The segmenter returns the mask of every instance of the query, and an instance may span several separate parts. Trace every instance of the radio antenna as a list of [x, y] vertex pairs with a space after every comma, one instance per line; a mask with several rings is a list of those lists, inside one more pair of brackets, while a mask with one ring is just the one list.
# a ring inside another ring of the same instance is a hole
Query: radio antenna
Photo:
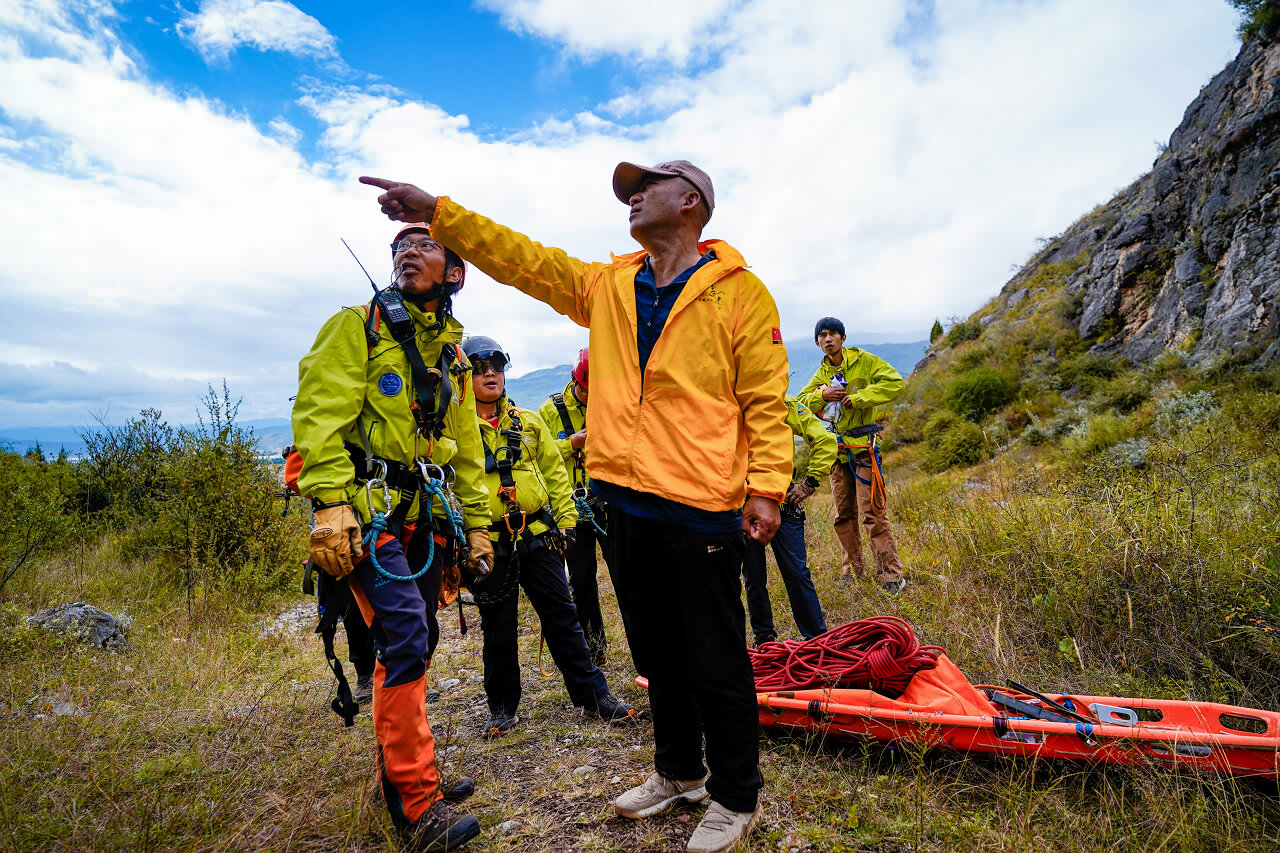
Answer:
[[380, 291], [378, 287], [359, 259], [344, 238], [340, 238], [340, 240], [364, 273], [369, 281], [376, 295]]

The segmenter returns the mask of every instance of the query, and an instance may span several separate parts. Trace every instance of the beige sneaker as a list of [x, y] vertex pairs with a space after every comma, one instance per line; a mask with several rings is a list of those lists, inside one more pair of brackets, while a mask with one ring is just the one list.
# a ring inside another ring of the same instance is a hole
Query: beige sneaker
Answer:
[[616, 811], [622, 816], [633, 819], [641, 819], [663, 812], [678, 801], [699, 802], [708, 796], [705, 786], [707, 777], [684, 781], [667, 779], [655, 771], [645, 781], [642, 785], [632, 788], [617, 798], [614, 803]]
[[721, 853], [729, 850], [746, 838], [757, 822], [761, 813], [761, 806], [759, 802], [754, 812], [734, 812], [713, 801], [688, 842], [687, 849], [691, 853]]

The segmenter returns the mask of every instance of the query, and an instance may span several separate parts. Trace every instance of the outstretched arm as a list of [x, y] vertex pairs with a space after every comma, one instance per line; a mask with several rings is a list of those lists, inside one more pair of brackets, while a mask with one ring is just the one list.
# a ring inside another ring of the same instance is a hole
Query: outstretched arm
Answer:
[[433, 237], [499, 283], [510, 285], [543, 302], [581, 326], [589, 327], [591, 302], [600, 280], [604, 264], [587, 264], [558, 249], [546, 247], [517, 232], [470, 211], [444, 197], [439, 198], [411, 184], [365, 176], [360, 178], [361, 183], [385, 190], [379, 198], [382, 212], [392, 220], [429, 223]]

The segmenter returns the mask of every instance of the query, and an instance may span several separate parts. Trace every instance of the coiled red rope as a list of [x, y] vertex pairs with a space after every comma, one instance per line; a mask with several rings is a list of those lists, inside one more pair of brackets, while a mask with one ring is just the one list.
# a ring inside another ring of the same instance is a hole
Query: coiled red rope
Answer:
[[859, 620], [839, 626], [809, 640], [764, 643], [759, 649], [749, 650], [757, 693], [818, 687], [868, 688], [891, 698], [901, 695], [915, 672], [935, 667], [938, 656], [946, 651], [940, 646], [920, 646], [909, 623], [897, 617], [883, 616]]

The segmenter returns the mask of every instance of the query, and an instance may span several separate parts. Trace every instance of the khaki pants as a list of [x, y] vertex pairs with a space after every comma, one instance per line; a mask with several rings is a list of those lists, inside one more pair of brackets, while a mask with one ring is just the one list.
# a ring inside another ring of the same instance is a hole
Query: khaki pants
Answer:
[[[830, 476], [834, 502], [834, 527], [843, 551], [842, 574], [851, 571], [861, 578], [865, 573], [863, 558], [861, 525], [865, 525], [877, 568], [876, 575], [878, 583], [896, 582], [902, 578], [902, 568], [886, 514], [874, 511], [871, 500], [871, 487], [855, 479], [850, 471], [848, 463], [837, 461], [832, 467]], [[865, 479], [870, 479], [870, 469], [863, 468], [858, 471]]]

